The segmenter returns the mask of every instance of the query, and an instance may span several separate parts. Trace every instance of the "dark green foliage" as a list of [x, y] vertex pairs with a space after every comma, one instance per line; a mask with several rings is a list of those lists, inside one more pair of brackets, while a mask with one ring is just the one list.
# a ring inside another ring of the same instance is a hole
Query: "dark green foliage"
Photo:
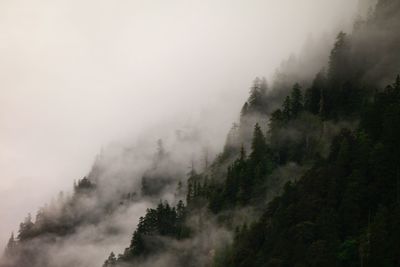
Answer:
[[337, 257], [341, 265], [346, 266], [354, 266], [358, 264], [359, 260], [358, 252], [359, 246], [358, 241], [353, 239], [349, 239], [347, 240], [346, 240], [340, 245]]
[[[146, 215], [144, 217], [140, 217], [137, 227], [132, 236], [131, 242], [129, 247], [125, 249], [125, 252], [119, 256], [116, 262], [127, 262], [139, 259], [155, 253], [164, 247], [160, 240], [156, 241], [158, 237], [162, 236], [177, 239], [182, 239], [188, 237], [190, 232], [188, 227], [184, 225], [186, 216], [186, 208], [181, 200], [179, 201], [176, 207], [172, 207], [167, 203], [160, 202], [156, 209], [147, 209]], [[112, 262], [113, 260], [108, 259], [105, 263], [110, 264], [108, 261]], [[114, 265], [105, 265], [109, 267]]]
[[[317, 161], [312, 169], [297, 182], [286, 185], [283, 195], [273, 200], [260, 220], [247, 229], [237, 232], [233, 246], [225, 251], [223, 256], [219, 255], [217, 266], [399, 266], [400, 262], [399, 250], [400, 230], [399, 174], [400, 158], [400, 126], [400, 90], [391, 86], [376, 94], [375, 101], [369, 104], [368, 112], [382, 112], [377, 116], [371, 117], [367, 114], [363, 116], [361, 126], [357, 131], [343, 130], [333, 139], [329, 157], [323, 161]], [[370, 125], [381, 125], [375, 129]]]
[[251, 147], [251, 151], [247, 165], [247, 180], [243, 181], [242, 189], [244, 187], [243, 194], [243, 199], [245, 203], [248, 198], [252, 197], [257, 198], [261, 197], [263, 190], [265, 179], [268, 174], [270, 174], [275, 167], [275, 164], [271, 149], [269, 147], [266, 142], [266, 139], [260, 128], [257, 123], [254, 128], [254, 132]]
[[287, 96], [284, 101], [283, 103], [282, 110], [283, 117], [282, 117], [284, 121], [287, 121], [291, 119], [292, 113], [292, 109], [291, 111], [292, 106], [292, 102], [289, 96]]
[[297, 83], [296, 83], [293, 88], [291, 94], [291, 104], [290, 102], [291, 108], [291, 116], [292, 118], [296, 118], [303, 110], [304, 106], [303, 105], [303, 96], [302, 94], [300, 85]]
[[326, 80], [325, 76], [323, 72], [319, 72], [321, 73], [318, 73], [313, 82], [311, 87], [310, 88], [306, 90], [305, 95], [304, 106], [305, 110], [315, 115], [321, 113], [322, 103], [323, 105], [322, 97], [322, 93], [326, 88]]
[[[321, 136], [322, 129], [321, 118], [317, 116], [319, 107], [320, 97], [318, 92], [313, 97], [309, 88], [305, 106], [300, 84], [295, 84], [290, 95], [286, 97], [282, 105], [282, 108], [275, 111], [270, 116], [268, 136], [271, 149], [277, 163], [282, 164], [293, 161], [299, 163], [312, 159], [316, 156], [318, 143]], [[322, 86], [320, 82], [315, 81], [315, 91], [319, 92], [316, 86]], [[316, 114], [310, 113], [311, 105]], [[316, 80], [323, 78], [317, 76]]]
[[254, 128], [253, 136], [251, 146], [251, 152], [247, 158], [243, 145], [239, 156], [228, 168], [225, 183], [221, 186], [216, 186], [212, 188], [208, 188], [209, 204], [209, 208], [215, 213], [216, 213], [225, 208], [231, 209], [238, 205], [256, 204], [254, 203], [262, 204], [264, 200], [266, 190], [265, 185], [269, 175], [277, 165], [271, 149], [267, 144], [266, 139], [259, 125], [257, 123]]
[[[363, 102], [367, 97], [369, 90], [361, 87], [358, 77], [361, 72], [357, 67], [351, 64], [352, 56], [350, 46], [350, 39], [344, 32], [339, 32], [336, 42], [331, 52], [329, 66], [327, 81], [323, 81], [322, 77], [317, 77], [314, 82], [313, 87], [320, 87], [321, 93], [320, 112], [324, 119], [332, 119], [336, 120], [340, 118], [342, 119], [353, 116], [361, 111]], [[309, 110], [315, 114], [316, 107], [314, 101], [313, 105], [307, 104]], [[316, 96], [316, 92], [314, 88], [314, 93], [312, 89], [308, 94], [314, 94]], [[309, 99], [306, 101], [312, 103]], [[360, 73], [356, 73], [358, 70]]]
[[268, 148], [266, 142], [265, 137], [259, 125], [260, 124], [256, 124], [254, 128], [253, 136], [251, 146], [251, 150], [250, 159], [256, 164], [261, 162], [265, 156], [267, 152]]
[[188, 173], [187, 188], [186, 202], [191, 206], [199, 206], [203, 205], [205, 200], [209, 197], [210, 191], [210, 187], [207, 176], [203, 177], [203, 176], [197, 173], [193, 166], [192, 165], [190, 173]]
[[335, 88], [339, 87], [341, 83], [348, 81], [348, 63], [349, 59], [348, 55], [349, 49], [349, 41], [347, 36], [345, 32], [340, 32], [337, 36], [336, 41], [330, 55], [329, 61], [329, 65], [328, 78], [330, 82], [332, 87]]
[[293, 87], [290, 96], [287, 96], [284, 101], [282, 105], [282, 111], [278, 110], [271, 114], [275, 114], [275, 120], [277, 119], [276, 116], [276, 112], [282, 113], [278, 115], [283, 121], [284, 122], [288, 122], [289, 120], [296, 119], [304, 109], [304, 103], [303, 94], [300, 86], [297, 82]]

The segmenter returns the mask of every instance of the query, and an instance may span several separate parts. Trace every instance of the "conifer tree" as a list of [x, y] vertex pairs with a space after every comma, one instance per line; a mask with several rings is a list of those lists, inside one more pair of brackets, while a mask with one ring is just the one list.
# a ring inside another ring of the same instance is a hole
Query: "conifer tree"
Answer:
[[304, 99], [304, 108], [309, 112], [316, 115], [316, 114], [320, 113], [321, 105], [322, 92], [324, 89], [326, 85], [325, 77], [323, 72], [321, 72], [316, 75], [311, 87], [306, 91]]
[[303, 109], [303, 98], [300, 85], [297, 82], [293, 87], [290, 98], [291, 100], [290, 104], [291, 108], [291, 114], [293, 118], [296, 118]]
[[28, 214], [23, 223], [20, 224], [20, 226], [18, 234], [18, 240], [22, 241], [27, 239], [31, 237], [33, 234], [33, 230], [34, 224], [32, 221], [31, 214]]
[[190, 170], [187, 175], [188, 179], [187, 181], [188, 185], [188, 190], [186, 199], [188, 204], [189, 203], [196, 197], [196, 196], [198, 188], [197, 184], [197, 180], [198, 176], [196, 171], [194, 167], [194, 163], [192, 159]]
[[14, 233], [11, 233], [11, 235], [5, 249], [4, 255], [7, 257], [12, 257], [14, 255], [17, 244], [17, 242], [14, 237]]
[[253, 137], [251, 147], [252, 152], [251, 150], [250, 158], [253, 162], [257, 163], [261, 161], [265, 155], [265, 154], [267, 150], [267, 146], [265, 137], [258, 123], [257, 122], [254, 128]]
[[256, 112], [263, 113], [264, 107], [264, 101], [267, 91], [267, 83], [265, 78], [261, 79], [257, 77], [253, 83], [253, 86], [251, 87], [250, 94], [248, 101], [247, 100], [248, 105], [247, 110], [251, 112]]
[[291, 98], [288, 96], [284, 99], [282, 113], [284, 119], [286, 122], [290, 120], [292, 116], [292, 112], [291, 108], [292, 108], [291, 102]]
[[348, 66], [347, 62], [348, 58], [347, 59], [348, 46], [349, 46], [346, 33], [340, 32], [337, 36], [336, 41], [334, 47], [331, 52], [329, 59], [329, 68], [328, 77], [333, 87], [332, 89], [338, 89], [337, 87], [341, 85], [339, 84], [347, 81], [348, 73]]

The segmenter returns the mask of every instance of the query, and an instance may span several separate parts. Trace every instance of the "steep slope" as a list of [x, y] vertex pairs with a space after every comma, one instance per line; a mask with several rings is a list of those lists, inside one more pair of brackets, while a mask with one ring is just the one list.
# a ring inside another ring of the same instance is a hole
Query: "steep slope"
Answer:
[[[400, 2], [396, 0], [380, 0], [370, 18], [356, 23], [352, 34], [340, 33], [332, 49], [326, 71], [316, 72], [313, 80], [305, 75], [295, 84], [295, 75], [281, 75], [270, 89], [264, 79], [256, 79], [251, 89], [249, 98], [242, 108], [239, 123], [234, 126], [228, 135], [224, 149], [211, 163], [206, 157], [203, 168], [193, 163], [188, 173], [185, 165], [169, 152], [165, 151], [161, 142], [155, 155], [141, 163], [136, 156], [128, 164], [140, 164], [139, 170], [134, 171], [123, 168], [111, 172], [110, 161], [100, 159], [88, 176], [78, 181], [71, 196], [61, 197], [57, 203], [41, 210], [34, 221], [30, 216], [22, 223], [17, 237], [11, 236], [1, 266], [85, 266], [82, 260], [68, 258], [71, 254], [62, 254], [70, 246], [80, 246], [85, 239], [99, 243], [124, 237], [126, 249], [116, 245], [108, 258], [105, 250], [93, 254], [106, 266], [357, 266], [399, 266], [400, 214], [400, 145], [398, 137], [400, 133], [400, 77], [393, 81], [400, 69]], [[136, 222], [130, 214], [139, 207], [142, 215], [134, 232]], [[130, 152], [124, 151], [114, 163], [129, 158]], [[191, 161], [188, 153], [178, 157]], [[114, 224], [126, 220], [124, 227]], [[133, 173], [142, 179], [132, 179]]]

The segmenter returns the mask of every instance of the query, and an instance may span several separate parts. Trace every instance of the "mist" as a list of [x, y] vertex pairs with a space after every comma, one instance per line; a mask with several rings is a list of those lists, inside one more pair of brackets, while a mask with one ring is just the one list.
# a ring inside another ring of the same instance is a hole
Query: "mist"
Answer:
[[[234, 121], [238, 120], [238, 113], [247, 95], [253, 79], [257, 76], [273, 77], [278, 66], [292, 54], [299, 54], [310, 36], [317, 40], [327, 38], [330, 43], [339, 30], [350, 29], [358, 6], [357, 1], [306, 0], [265, 1], [115, 1], [1, 1], [0, 6], [0, 185], [0, 243], [4, 245], [11, 231], [16, 231], [18, 224], [29, 212], [34, 214], [38, 208], [56, 196], [58, 191], [72, 191], [73, 180], [87, 175], [101, 148], [117, 143], [124, 147], [130, 147], [142, 142], [150, 145], [138, 151], [151, 155], [159, 138], [167, 139], [166, 149], [174, 148], [174, 137], [177, 131], [196, 133], [193, 143], [198, 144], [198, 148], [183, 154], [189, 167], [191, 154], [207, 146], [212, 154], [222, 149], [226, 134]], [[138, 208], [127, 214], [132, 218], [141, 216], [145, 208]], [[122, 240], [119, 249], [126, 246], [126, 240]]]

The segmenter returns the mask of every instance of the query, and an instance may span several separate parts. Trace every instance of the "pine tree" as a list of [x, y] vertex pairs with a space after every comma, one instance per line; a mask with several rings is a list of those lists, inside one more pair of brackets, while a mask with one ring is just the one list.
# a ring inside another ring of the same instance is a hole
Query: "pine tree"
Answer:
[[271, 141], [275, 139], [276, 136], [275, 136], [278, 131], [284, 126], [284, 116], [282, 111], [280, 110], [282, 109], [278, 109], [271, 114], [268, 126], [269, 126], [268, 132], [270, 137]]
[[192, 159], [190, 170], [187, 175], [188, 179], [187, 181], [188, 185], [188, 190], [186, 199], [188, 204], [196, 197], [197, 192], [198, 188], [197, 183], [198, 176], [196, 171], [194, 167], [194, 163]]
[[130, 253], [129, 252], [128, 257], [131, 257], [143, 254], [146, 250], [143, 234], [138, 231], [138, 230], [134, 232], [134, 233], [131, 240], [130, 251], [129, 249]]
[[267, 91], [267, 83], [265, 78], [261, 79], [257, 77], [253, 83], [253, 85], [250, 90], [250, 95], [248, 101], [247, 100], [248, 104], [247, 110], [251, 112], [256, 112], [263, 113], [264, 107], [264, 101]]
[[20, 224], [20, 226], [18, 234], [18, 240], [22, 241], [30, 238], [33, 234], [34, 223], [32, 221], [31, 214], [28, 214], [23, 223]]
[[325, 77], [323, 72], [319, 72], [321, 73], [318, 73], [313, 82], [311, 87], [306, 91], [304, 102], [304, 108], [309, 112], [316, 115], [316, 114], [320, 113], [321, 107], [322, 89], [323, 91], [326, 85]]
[[250, 159], [254, 162], [258, 162], [262, 160], [267, 150], [267, 146], [265, 137], [258, 123], [255, 124], [254, 130], [251, 148], [252, 151], [250, 155]]
[[287, 96], [284, 101], [283, 104], [282, 113], [283, 117], [286, 122], [290, 120], [292, 117], [292, 112], [291, 108], [292, 108], [291, 102], [292, 102], [290, 97], [288, 96]]
[[17, 242], [14, 237], [14, 233], [11, 233], [9, 240], [5, 249], [4, 255], [7, 257], [12, 257], [14, 255], [17, 244]]
[[296, 118], [303, 109], [303, 98], [300, 85], [297, 82], [293, 87], [290, 98], [291, 100], [290, 107], [291, 105], [291, 113], [293, 118]]
[[337, 37], [334, 47], [331, 52], [329, 60], [329, 68], [328, 77], [330, 81], [333, 86], [333, 89], [337, 88], [342, 83], [346, 82], [349, 73], [347, 61], [349, 59], [347, 58], [348, 46], [349, 46], [346, 33], [340, 32]]

